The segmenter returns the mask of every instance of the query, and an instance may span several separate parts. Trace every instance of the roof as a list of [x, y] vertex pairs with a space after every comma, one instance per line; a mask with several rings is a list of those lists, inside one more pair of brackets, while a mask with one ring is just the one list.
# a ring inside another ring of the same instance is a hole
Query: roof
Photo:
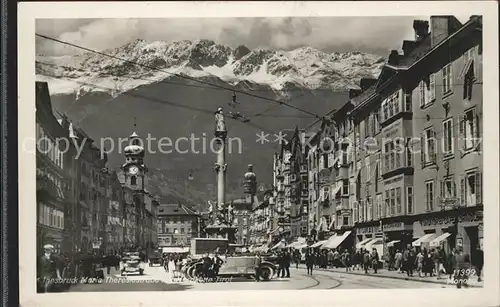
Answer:
[[198, 215], [195, 211], [185, 205], [179, 204], [160, 204], [158, 207], [158, 212], [157, 212], [159, 216], [163, 215], [164, 216], [189, 216]]

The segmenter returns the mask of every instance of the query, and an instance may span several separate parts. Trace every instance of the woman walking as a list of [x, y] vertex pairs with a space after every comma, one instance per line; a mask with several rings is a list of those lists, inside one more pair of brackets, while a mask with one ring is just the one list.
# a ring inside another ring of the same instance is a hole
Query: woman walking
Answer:
[[416, 259], [416, 263], [418, 275], [420, 277], [422, 277], [423, 267], [424, 260], [424, 256], [422, 251], [421, 251], [417, 254]]
[[305, 258], [307, 270], [307, 274], [310, 275], [312, 275], [313, 271], [313, 267], [315, 263], [315, 258], [314, 254], [308, 251], [306, 254]]

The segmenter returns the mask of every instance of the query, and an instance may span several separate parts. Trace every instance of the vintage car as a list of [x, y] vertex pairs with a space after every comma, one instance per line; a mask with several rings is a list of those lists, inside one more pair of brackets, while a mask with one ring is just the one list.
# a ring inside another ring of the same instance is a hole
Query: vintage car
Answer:
[[[219, 269], [217, 276], [212, 277], [242, 277], [255, 278], [255, 266], [256, 258], [253, 256], [229, 256], [227, 257], [222, 257], [223, 263]], [[192, 280], [201, 279], [199, 278], [205, 277], [203, 273], [203, 263], [201, 259], [199, 260], [194, 260], [190, 263], [188, 263], [185, 273], [186, 278]], [[271, 279], [277, 272], [276, 266], [272, 263], [266, 261], [262, 261], [260, 267], [261, 276], [262, 280], [267, 281]]]
[[149, 262], [149, 266], [151, 267], [155, 265], [163, 266], [163, 258], [161, 254], [159, 253], [154, 253], [148, 256]]
[[143, 275], [145, 266], [145, 264], [141, 259], [139, 253], [126, 253], [122, 258], [122, 260], [120, 266], [121, 276], [127, 275], [131, 273], [138, 273], [139, 275]]

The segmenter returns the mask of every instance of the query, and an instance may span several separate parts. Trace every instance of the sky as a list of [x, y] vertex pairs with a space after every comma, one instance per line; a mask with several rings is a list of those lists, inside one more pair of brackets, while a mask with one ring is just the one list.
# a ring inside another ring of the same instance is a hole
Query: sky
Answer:
[[[429, 17], [394, 17], [325, 17], [249, 18], [211, 18], [189, 19], [182, 18], [150, 19], [37, 19], [35, 32], [94, 49], [104, 50], [121, 46], [135, 39], [143, 39], [149, 41], [161, 40], [166, 41], [208, 39], [233, 48], [243, 44], [251, 49], [258, 47], [289, 50], [302, 46], [310, 46], [326, 52], [339, 52], [358, 51], [387, 56], [392, 49], [400, 50], [403, 39], [413, 39], [413, 19], [429, 20]], [[78, 49], [61, 45], [38, 37], [36, 41], [37, 54], [50, 55], [67, 55], [79, 53]], [[457, 17], [464, 23], [469, 17]]]

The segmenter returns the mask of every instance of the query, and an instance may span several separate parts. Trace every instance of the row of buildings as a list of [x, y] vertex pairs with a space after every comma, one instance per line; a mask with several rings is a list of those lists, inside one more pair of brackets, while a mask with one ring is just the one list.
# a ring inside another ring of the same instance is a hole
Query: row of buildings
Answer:
[[144, 163], [144, 149], [139, 145], [137, 133], [130, 136], [130, 145], [125, 148], [124, 164], [120, 170], [111, 170], [107, 168], [107, 155], [102, 153], [91, 138], [71, 123], [65, 115], [57, 114], [53, 111], [48, 84], [44, 82], [36, 82], [36, 135], [37, 227], [37, 245], [39, 250], [46, 244], [53, 244], [57, 253], [68, 253], [93, 251], [110, 252], [117, 252], [125, 248], [135, 248], [148, 249], [157, 245], [156, 211], [159, 204], [158, 199], [145, 189], [147, 168]]
[[422, 243], [436, 239], [448, 249], [460, 244], [469, 252], [478, 245], [482, 245], [483, 231], [482, 169], [483, 161], [481, 150], [483, 100], [482, 83], [482, 18], [474, 15], [464, 25], [452, 16], [431, 16], [430, 21], [414, 20], [415, 40], [405, 40], [402, 45], [403, 53], [393, 50], [377, 79], [362, 78], [359, 90], [350, 90], [348, 100], [339, 108], [331, 112], [315, 133], [297, 129], [274, 157], [274, 187], [268, 193], [255, 218], [260, 221], [262, 231], [256, 231], [251, 240], [256, 242], [292, 241], [299, 237], [307, 237], [311, 241], [327, 240], [333, 234], [344, 234], [349, 246], [358, 245], [375, 238], [404, 247], [418, 239]]

